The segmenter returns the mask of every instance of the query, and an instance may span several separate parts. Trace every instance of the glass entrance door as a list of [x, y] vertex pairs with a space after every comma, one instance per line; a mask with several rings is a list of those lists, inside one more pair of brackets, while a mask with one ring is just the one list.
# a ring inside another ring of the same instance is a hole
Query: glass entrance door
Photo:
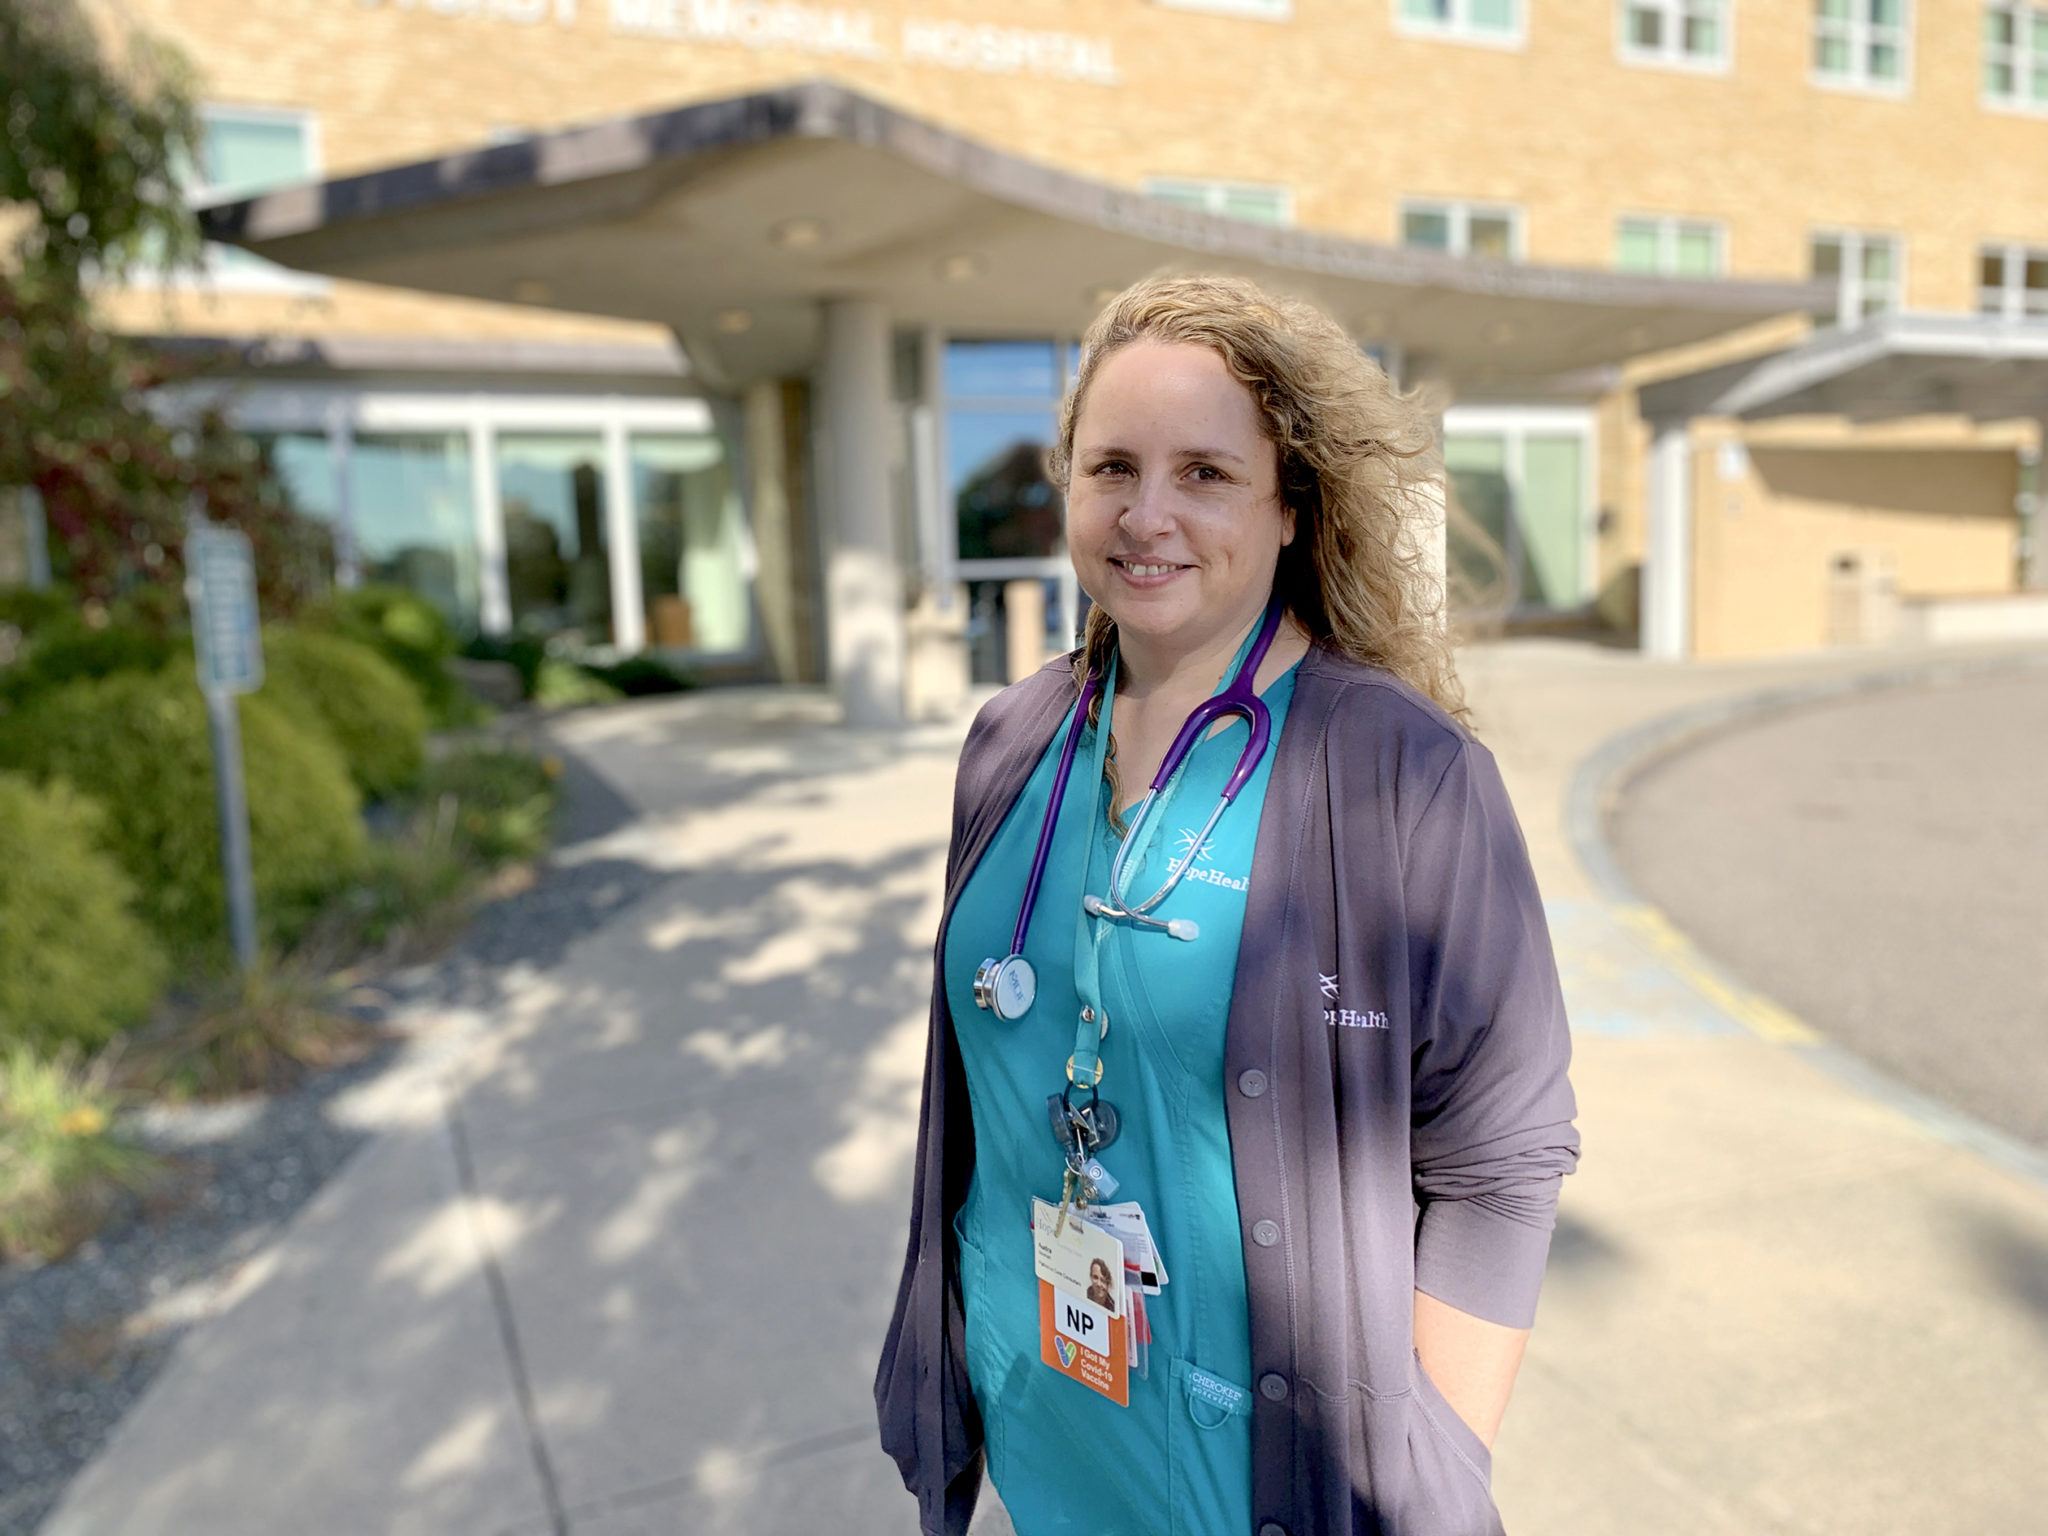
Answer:
[[1586, 547], [1591, 515], [1587, 470], [1590, 463], [1590, 426], [1559, 420], [1557, 412], [1499, 409], [1449, 413], [1445, 422], [1444, 457], [1447, 475], [1463, 516], [1451, 529], [1450, 557], [1455, 597], [1472, 607], [1504, 611], [1577, 609], [1590, 600]]
[[602, 435], [502, 433], [496, 439], [499, 494], [503, 517], [508, 595], [514, 628], [530, 633], [561, 637], [573, 644], [606, 645], [613, 640], [611, 581], [606, 532]]

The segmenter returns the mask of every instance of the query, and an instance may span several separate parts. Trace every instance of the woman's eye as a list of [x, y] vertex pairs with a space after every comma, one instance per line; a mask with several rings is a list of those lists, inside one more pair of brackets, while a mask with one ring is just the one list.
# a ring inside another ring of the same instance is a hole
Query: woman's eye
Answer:
[[1094, 468], [1090, 473], [1096, 476], [1129, 474], [1129, 466], [1122, 461], [1105, 461]]
[[1224, 479], [1222, 472], [1213, 466], [1205, 465], [1195, 465], [1191, 471], [1195, 478], [1209, 483], [1213, 483]]

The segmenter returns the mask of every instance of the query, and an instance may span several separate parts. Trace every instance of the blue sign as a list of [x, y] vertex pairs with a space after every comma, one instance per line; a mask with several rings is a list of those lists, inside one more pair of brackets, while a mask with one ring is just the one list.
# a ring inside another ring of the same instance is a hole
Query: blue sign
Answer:
[[194, 522], [186, 539], [187, 595], [191, 605], [200, 687], [209, 694], [250, 693], [261, 687], [264, 675], [252, 550], [247, 537], [235, 530]]

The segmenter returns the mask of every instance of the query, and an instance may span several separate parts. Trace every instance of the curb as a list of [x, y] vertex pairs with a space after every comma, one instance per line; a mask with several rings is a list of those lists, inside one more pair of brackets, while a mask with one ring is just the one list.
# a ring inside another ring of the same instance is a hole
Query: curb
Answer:
[[1828, 1040], [1780, 1005], [1749, 988], [1702, 953], [1669, 917], [1637, 891], [1617, 862], [1606, 834], [1606, 821], [1633, 779], [1672, 755], [1723, 734], [1812, 705], [1917, 687], [1940, 687], [1983, 678], [2048, 671], [2048, 649], [1987, 655], [1929, 658], [1839, 677], [1815, 680], [1720, 699], [1646, 722], [1605, 741], [1575, 767], [1567, 795], [1566, 821], [1569, 844], [1602, 898], [1613, 906], [1620, 921], [1638, 933], [1678, 975], [1759, 1038], [1794, 1051], [1848, 1088], [1900, 1112], [1943, 1142], [1964, 1148], [2043, 1189], [2048, 1189], [2048, 1153], [1923, 1094]]

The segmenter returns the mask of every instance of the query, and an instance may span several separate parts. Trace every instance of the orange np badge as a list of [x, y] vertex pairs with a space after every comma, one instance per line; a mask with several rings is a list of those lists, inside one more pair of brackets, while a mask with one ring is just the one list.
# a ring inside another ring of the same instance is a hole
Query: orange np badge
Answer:
[[1125, 1325], [1104, 1309], [1040, 1279], [1041, 1358], [1045, 1364], [1122, 1406], [1129, 1406], [1128, 1357], [1124, 1339]]

